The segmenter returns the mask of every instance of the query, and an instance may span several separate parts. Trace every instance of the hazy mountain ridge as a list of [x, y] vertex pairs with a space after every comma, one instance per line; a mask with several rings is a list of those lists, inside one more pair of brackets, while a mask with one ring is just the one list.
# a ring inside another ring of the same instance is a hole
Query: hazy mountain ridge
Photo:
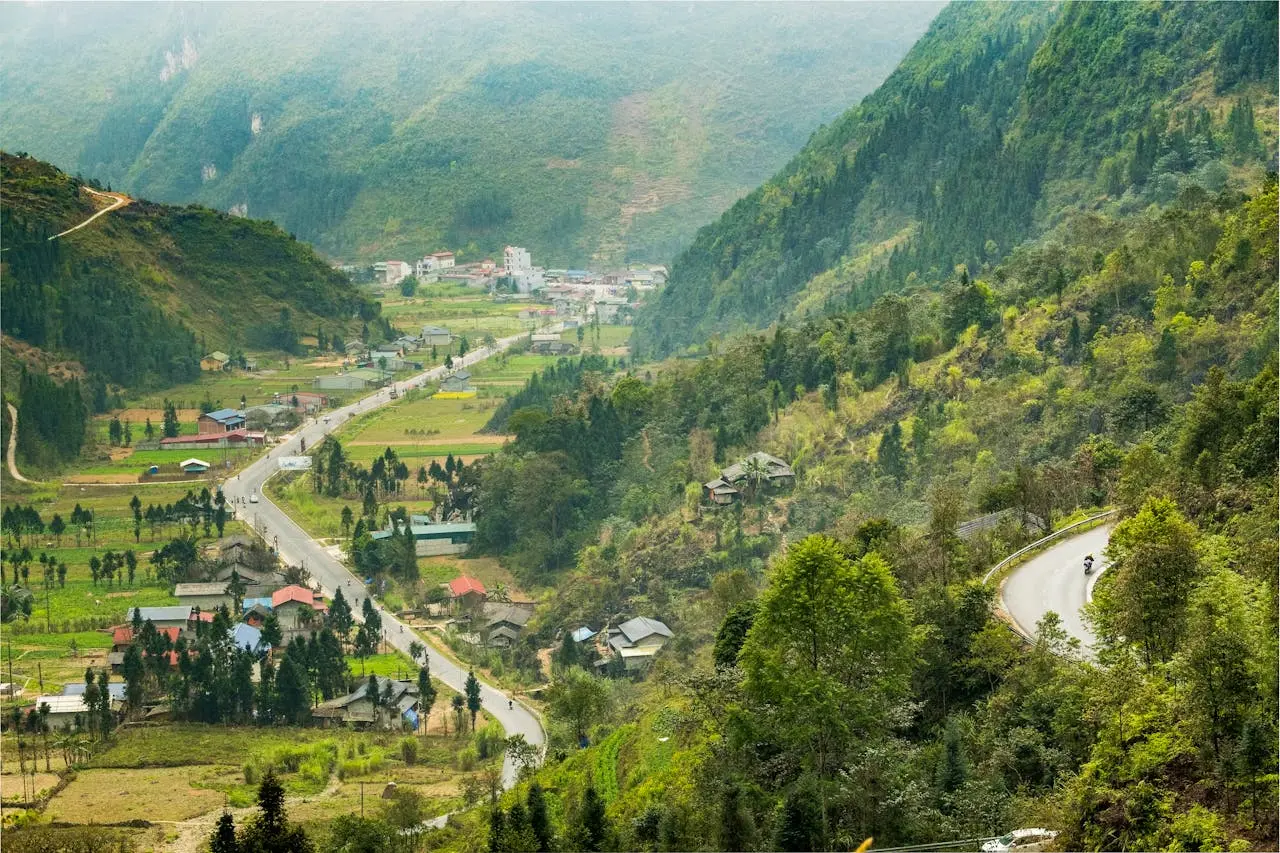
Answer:
[[489, 254], [507, 242], [522, 243], [551, 262], [620, 261], [626, 256], [663, 260], [687, 242], [694, 229], [770, 173], [820, 124], [881, 81], [922, 30], [937, 6], [846, 4], [811, 7], [626, 5], [382, 5], [371, 10], [330, 4], [249, 9], [232, 6], [109, 7], [20, 10], [4, 40], [0, 142], [158, 200], [245, 208], [342, 257], [404, 256], [442, 246]]
[[172, 384], [198, 375], [204, 333], [248, 345], [265, 325], [279, 322], [284, 310], [297, 328], [314, 329], [321, 324], [343, 329], [358, 314], [372, 319], [377, 309], [313, 251], [268, 222], [236, 218], [201, 207], [178, 208], [139, 200], [106, 214], [84, 228], [52, 241], [48, 238], [89, 218], [102, 205], [81, 189], [84, 183], [32, 158], [2, 154], [4, 208], [3, 325], [6, 334], [48, 352], [75, 357], [89, 370], [121, 385]]

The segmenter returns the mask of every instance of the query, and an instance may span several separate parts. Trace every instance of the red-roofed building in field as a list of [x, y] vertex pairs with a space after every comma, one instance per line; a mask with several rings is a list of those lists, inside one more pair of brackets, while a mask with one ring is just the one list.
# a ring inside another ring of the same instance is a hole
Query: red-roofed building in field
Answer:
[[482, 605], [487, 600], [487, 592], [480, 580], [463, 575], [449, 582], [448, 587], [451, 599], [456, 607], [470, 608]]
[[[114, 652], [125, 652], [133, 640], [133, 631], [130, 625], [121, 625], [112, 628], [112, 647]], [[166, 636], [171, 644], [176, 643], [182, 630], [176, 627], [158, 627], [157, 633]]]

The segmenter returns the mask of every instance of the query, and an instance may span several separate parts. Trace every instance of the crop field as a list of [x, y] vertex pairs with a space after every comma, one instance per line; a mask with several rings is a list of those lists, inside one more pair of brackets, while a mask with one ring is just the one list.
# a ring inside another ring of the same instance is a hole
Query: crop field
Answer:
[[[6, 506], [29, 504], [38, 511], [45, 526], [44, 534], [24, 536], [21, 546], [11, 540], [6, 542], [6, 558], [2, 566], [8, 580], [12, 581], [14, 568], [13, 558], [23, 546], [32, 553], [25, 581], [35, 595], [30, 620], [20, 618], [6, 626], [6, 639], [36, 647], [46, 647], [54, 640], [48, 629], [58, 633], [100, 628], [120, 622], [130, 607], [175, 604], [168, 587], [151, 583], [150, 553], [178, 533], [177, 524], [151, 526], [144, 520], [136, 540], [129, 500], [137, 494], [145, 512], [146, 506], [171, 504], [193, 489], [198, 491], [202, 482], [121, 487], [68, 484], [36, 487], [25, 494], [6, 494]], [[94, 583], [90, 567], [91, 557], [101, 557], [108, 549], [118, 553], [133, 550], [138, 564], [132, 583], [123, 570], [109, 584], [105, 578]], [[70, 524], [75, 505], [94, 512], [93, 531]], [[59, 580], [55, 572], [46, 579], [45, 568], [38, 559], [42, 553], [67, 566], [65, 577]], [[61, 537], [55, 537], [49, 528], [56, 514], [67, 526]], [[229, 520], [223, 532], [228, 536], [245, 529], [241, 521]], [[201, 547], [216, 540], [216, 527], [209, 538], [200, 537]], [[38, 642], [29, 636], [38, 632], [43, 636]], [[15, 671], [26, 666], [15, 661]]]
[[566, 329], [561, 335], [562, 340], [581, 347], [583, 352], [612, 352], [628, 346], [633, 327], [626, 325], [604, 325], [596, 326], [588, 325], [582, 328], [583, 336], [581, 341], [578, 337], [578, 329]]
[[[176, 724], [130, 728], [117, 732], [111, 747], [96, 755], [51, 802], [46, 815], [53, 820], [76, 824], [101, 822], [105, 814], [118, 821], [138, 818], [154, 822], [184, 822], [220, 811], [226, 804], [236, 811], [253, 806], [257, 783], [268, 768], [274, 771], [284, 784], [288, 814], [311, 832], [321, 832], [336, 815], [360, 812], [362, 793], [369, 807], [376, 807], [384, 787], [392, 782], [423, 795], [429, 814], [443, 813], [457, 806], [461, 780], [482, 771], [471, 734], [458, 736], [450, 723], [447, 735], [442, 721], [453, 692], [437, 682], [438, 695], [429, 724], [419, 734], [345, 731], [308, 728], [292, 729]], [[185, 829], [204, 837], [212, 826], [211, 819]], [[407, 757], [401, 746], [410, 739], [416, 746], [416, 756]], [[370, 658], [369, 665], [388, 663], [392, 655]], [[483, 712], [477, 722], [480, 728], [491, 723]]]

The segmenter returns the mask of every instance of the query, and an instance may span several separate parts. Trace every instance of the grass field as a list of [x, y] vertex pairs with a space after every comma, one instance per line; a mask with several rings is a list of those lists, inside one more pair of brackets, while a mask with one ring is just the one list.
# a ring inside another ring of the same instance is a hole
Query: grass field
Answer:
[[[19, 620], [6, 626], [6, 636], [34, 645], [48, 645], [50, 637], [37, 643], [28, 639], [35, 632], [46, 633], [49, 625], [55, 632], [96, 628], [122, 621], [128, 607], [176, 604], [168, 587], [148, 584], [151, 552], [179, 533], [176, 525], [158, 527], [153, 540], [151, 528], [144, 522], [136, 542], [129, 501], [135, 494], [145, 506], [172, 504], [200, 483], [184, 483], [117, 487], [84, 485], [41, 486], [22, 495], [6, 495], [6, 505], [29, 504], [36, 508], [47, 528], [43, 536], [28, 537], [22, 544], [32, 552], [26, 583], [36, 596], [30, 621]], [[89, 567], [90, 559], [107, 551], [133, 550], [137, 559], [137, 569], [133, 584], [119, 575], [109, 587], [104, 579], [94, 585]], [[95, 537], [82, 531], [78, 537], [68, 521], [76, 504], [95, 513]], [[46, 598], [44, 568], [37, 559], [43, 553], [68, 566], [64, 586], [54, 577]], [[59, 540], [47, 529], [54, 515], [59, 515], [69, 527]], [[224, 529], [225, 536], [245, 530], [241, 521], [231, 520]], [[8, 581], [13, 581], [13, 563], [8, 559], [2, 564]], [[8, 555], [15, 552], [14, 543], [5, 542]], [[202, 539], [200, 545], [212, 543], [212, 539]]]
[[589, 353], [616, 349], [628, 346], [633, 327], [622, 325], [601, 325], [597, 327], [588, 325], [582, 328], [583, 337], [580, 342], [575, 328], [566, 330], [561, 334], [561, 339], [565, 341], [581, 347], [583, 352]]

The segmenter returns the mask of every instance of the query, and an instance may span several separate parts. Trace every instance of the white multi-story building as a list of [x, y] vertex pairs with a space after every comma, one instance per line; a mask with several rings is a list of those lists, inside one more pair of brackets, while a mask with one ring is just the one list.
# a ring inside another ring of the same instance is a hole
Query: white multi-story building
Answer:
[[530, 254], [527, 250], [521, 247], [507, 246], [504, 250], [504, 275], [518, 278], [532, 271], [533, 267]]
[[449, 269], [455, 267], [455, 258], [454, 253], [447, 251], [442, 251], [431, 254], [435, 262], [437, 270]]

